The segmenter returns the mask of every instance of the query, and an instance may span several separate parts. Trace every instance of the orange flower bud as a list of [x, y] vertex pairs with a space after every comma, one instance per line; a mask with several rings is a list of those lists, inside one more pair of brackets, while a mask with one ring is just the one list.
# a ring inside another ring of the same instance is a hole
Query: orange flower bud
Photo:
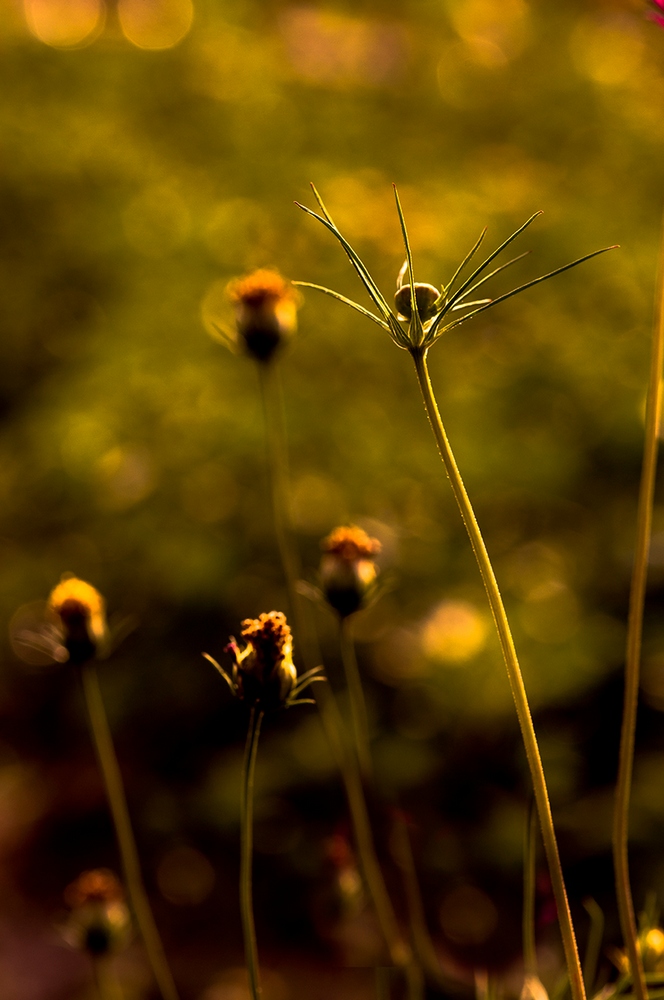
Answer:
[[328, 602], [342, 618], [349, 616], [364, 606], [374, 586], [378, 571], [374, 558], [380, 552], [381, 546], [378, 540], [370, 537], [360, 527], [350, 526], [336, 528], [321, 544], [323, 551], [319, 572], [323, 592]]
[[93, 957], [100, 957], [118, 949], [126, 942], [130, 928], [129, 913], [124, 901], [124, 893], [121, 885], [113, 873], [105, 869], [95, 869], [81, 874], [65, 891], [65, 901], [72, 911], [69, 920], [63, 931], [66, 938], [73, 946], [86, 951]]
[[228, 295], [234, 307], [237, 331], [248, 353], [260, 362], [269, 362], [279, 347], [295, 333], [297, 322], [297, 309], [299, 297], [295, 291], [276, 271], [259, 270], [243, 278], [232, 281], [228, 287]]

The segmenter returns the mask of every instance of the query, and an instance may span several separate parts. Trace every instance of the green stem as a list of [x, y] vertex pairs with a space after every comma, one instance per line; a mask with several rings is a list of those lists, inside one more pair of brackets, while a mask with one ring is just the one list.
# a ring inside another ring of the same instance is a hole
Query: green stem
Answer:
[[349, 698], [353, 738], [361, 774], [364, 780], [369, 781], [372, 772], [366, 704], [353, 641], [351, 618], [341, 618], [339, 624], [341, 653]]
[[143, 884], [138, 854], [130, 820], [121, 774], [115, 752], [102, 698], [95, 663], [90, 661], [81, 666], [83, 686], [93, 738], [105, 785], [121, 857], [128, 894], [153, 973], [164, 1000], [178, 1000], [177, 990], [165, 957], [164, 951]]
[[[328, 683], [317, 685], [315, 694], [324, 728], [343, 781], [361, 869], [375, 910], [379, 927], [394, 964], [404, 970], [408, 983], [409, 1000], [419, 1000], [422, 991], [418, 986], [419, 969], [415, 968], [410, 947], [403, 939], [375, 851], [366, 802], [356, 753], [349, 752], [346, 730], [333, 693]], [[293, 538], [288, 497], [287, 436], [282, 394], [278, 367], [274, 363], [258, 365], [266, 431], [267, 451], [275, 529], [299, 648], [306, 671], [320, 663], [314, 631], [310, 626], [303, 599], [297, 588], [300, 566], [299, 556]]]
[[487, 594], [501, 645], [528, 761], [558, 916], [573, 1000], [584, 1000], [585, 992], [577, 945], [562, 872], [545, 777], [524, 684], [514, 644], [501, 595], [484, 541], [447, 437], [430, 381], [425, 349], [413, 349], [412, 354], [426, 411], [476, 558]]
[[638, 503], [635, 550], [630, 596], [626, 653], [623, 715], [614, 811], [612, 841], [617, 895], [621, 929], [634, 980], [634, 987], [637, 1000], [644, 1000], [647, 995], [629, 878], [628, 849], [629, 808], [633, 767], [644, 607], [658, 448], [658, 434], [662, 391], [661, 378], [664, 353], [664, 234], [660, 256], [655, 327], [652, 342], [650, 368], [646, 405], [644, 452]]
[[122, 1000], [122, 991], [117, 977], [111, 964], [112, 960], [109, 956], [92, 958], [93, 972], [94, 979], [99, 1000]]
[[258, 743], [263, 715], [254, 705], [251, 709], [243, 766], [243, 776], [241, 806], [241, 859], [240, 882], [240, 904], [245, 950], [245, 958], [248, 974], [251, 1000], [260, 1000], [262, 993], [258, 963], [256, 938], [253, 911], [252, 885], [253, 827], [253, 798], [255, 767]]
[[523, 918], [523, 942], [524, 968], [526, 975], [537, 976], [538, 971], [537, 963], [535, 927], [536, 877], [536, 828], [537, 816], [532, 797], [528, 809], [526, 827], [524, 858], [524, 895]]

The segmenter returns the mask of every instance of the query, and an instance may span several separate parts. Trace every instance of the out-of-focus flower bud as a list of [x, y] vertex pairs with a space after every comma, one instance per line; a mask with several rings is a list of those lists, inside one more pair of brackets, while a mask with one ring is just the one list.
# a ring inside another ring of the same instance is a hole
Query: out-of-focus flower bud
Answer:
[[649, 930], [641, 940], [640, 944], [644, 970], [649, 973], [661, 972], [664, 965], [664, 932], [658, 927], [654, 927]]
[[278, 707], [287, 703], [297, 680], [297, 674], [292, 655], [293, 648], [291, 631], [284, 613], [273, 611], [259, 615], [259, 619], [247, 619], [242, 622], [241, 636], [247, 643], [242, 650], [232, 639], [227, 649], [233, 654], [237, 671], [238, 696], [253, 704], [259, 704], [265, 709]]
[[364, 606], [374, 586], [378, 571], [374, 560], [381, 548], [380, 541], [370, 537], [360, 527], [350, 526], [336, 528], [321, 544], [323, 551], [319, 572], [322, 589], [326, 599], [342, 618], [349, 616]]
[[49, 596], [47, 604], [47, 613], [60, 633], [62, 645], [68, 652], [70, 662], [80, 664], [104, 653], [108, 643], [108, 631], [105, 613], [105, 601], [99, 592], [91, 585], [69, 574], [65, 574]]
[[81, 874], [65, 891], [65, 901], [72, 911], [63, 931], [65, 938], [71, 945], [87, 952], [93, 957], [101, 957], [121, 948], [128, 940], [130, 928], [129, 913], [124, 901], [124, 893], [121, 885], [113, 873], [105, 869], [95, 869]]
[[276, 272], [268, 270], [259, 270], [243, 278], [232, 281], [228, 287], [228, 295], [234, 307], [236, 328], [240, 340], [250, 355], [260, 362], [269, 362], [281, 345], [294, 334], [297, 324], [298, 293]]

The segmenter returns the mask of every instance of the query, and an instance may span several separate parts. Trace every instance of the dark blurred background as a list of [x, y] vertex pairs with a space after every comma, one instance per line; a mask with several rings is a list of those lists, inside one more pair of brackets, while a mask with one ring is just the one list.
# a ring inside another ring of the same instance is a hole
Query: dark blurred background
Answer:
[[[619, 944], [610, 859], [610, 821], [621, 704], [621, 675], [664, 178], [664, 34], [639, 0], [429, 0], [299, 3], [259, 0], [0, 0], [0, 605], [5, 623], [23, 603], [44, 598], [67, 570], [103, 591], [112, 615], [136, 617], [137, 627], [100, 671], [152, 900], [183, 1000], [239, 1000], [244, 997], [237, 892], [239, 768], [247, 716], [200, 653], [218, 656], [242, 618], [287, 605], [271, 518], [257, 371], [251, 361], [224, 350], [205, 330], [222, 311], [228, 279], [263, 265], [368, 302], [339, 245], [292, 201], [312, 202], [312, 181], [388, 295], [404, 257], [390, 183], [398, 183], [420, 280], [442, 284], [487, 224], [490, 250], [539, 208], [545, 212], [516, 246], [535, 252], [489, 286], [494, 295], [608, 243], [623, 247], [493, 309], [443, 338], [430, 355], [434, 387], [505, 595], [533, 707], [581, 944], [587, 936], [586, 896], [605, 909], [608, 943]], [[529, 784], [508, 684], [477, 570], [425, 419], [410, 360], [375, 325], [310, 291], [300, 312], [300, 332], [281, 360], [290, 442], [293, 515], [306, 576], [315, 582], [320, 539], [338, 524], [356, 522], [383, 541], [382, 572], [392, 589], [356, 623], [378, 778], [373, 808], [378, 845], [398, 901], [404, 895], [391, 850], [394, 807], [406, 814], [431, 933], [447, 965], [470, 983], [477, 968], [499, 969], [519, 989], [522, 847]], [[3, 1000], [85, 1000], [95, 995], [87, 960], [60, 943], [64, 889], [84, 868], [120, 866], [76, 677], [66, 668], [30, 672], [4, 640], [0, 689], [0, 981]], [[342, 789], [315, 708], [302, 706], [267, 722], [257, 766], [256, 907], [266, 1000], [372, 997], [371, 965], [383, 960], [358, 879]], [[664, 626], [664, 506], [656, 506], [632, 822], [635, 902], [664, 889], [664, 732]], [[539, 878], [538, 916], [543, 977], [550, 987], [560, 970], [559, 946], [545, 871]], [[138, 944], [116, 960], [127, 1000], [154, 996]], [[334, 623], [315, 611], [330, 681], [341, 687]]]

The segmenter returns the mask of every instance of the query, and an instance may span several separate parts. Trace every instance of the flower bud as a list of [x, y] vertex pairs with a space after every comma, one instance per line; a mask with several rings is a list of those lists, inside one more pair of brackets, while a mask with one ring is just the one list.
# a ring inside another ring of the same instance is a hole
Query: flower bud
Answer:
[[49, 596], [47, 604], [47, 613], [53, 620], [60, 634], [62, 644], [68, 653], [70, 662], [81, 664], [103, 652], [108, 640], [108, 636], [105, 612], [105, 601], [99, 592], [91, 585], [69, 574], [65, 574]]
[[105, 869], [95, 869], [81, 874], [65, 891], [65, 900], [71, 910], [70, 919], [62, 930], [69, 943], [97, 958], [119, 949], [127, 940], [130, 927], [129, 913], [124, 901], [124, 893], [121, 885], [113, 873]]
[[247, 619], [243, 621], [241, 635], [246, 641], [246, 647], [241, 651], [233, 639], [227, 648], [234, 654], [237, 671], [238, 696], [253, 704], [259, 704], [265, 710], [282, 706], [287, 703], [297, 681], [297, 674], [292, 655], [292, 635], [284, 613], [273, 611], [259, 615], [259, 619]]
[[[432, 284], [422, 283], [414, 283], [416, 305], [420, 318], [424, 322], [432, 317], [436, 313], [435, 304], [441, 294]], [[410, 284], [403, 284], [398, 289], [395, 295], [395, 304], [399, 319], [410, 320], [412, 316]]]
[[293, 335], [296, 329], [298, 296], [294, 289], [276, 272], [268, 270], [259, 270], [243, 278], [232, 281], [228, 287], [228, 295], [234, 307], [237, 332], [248, 353], [258, 361], [269, 362], [279, 347]]
[[319, 572], [323, 593], [329, 603], [343, 619], [363, 607], [374, 585], [378, 571], [373, 558], [380, 552], [381, 546], [379, 541], [370, 537], [361, 529], [355, 526], [336, 528], [321, 544], [323, 551]]

